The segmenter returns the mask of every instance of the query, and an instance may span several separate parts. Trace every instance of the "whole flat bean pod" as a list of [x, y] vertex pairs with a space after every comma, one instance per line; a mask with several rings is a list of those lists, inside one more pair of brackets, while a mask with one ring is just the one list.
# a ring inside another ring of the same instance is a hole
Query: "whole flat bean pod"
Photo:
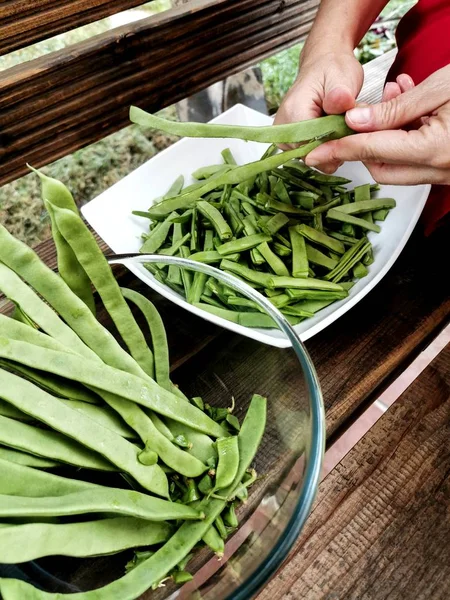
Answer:
[[35, 523], [8, 526], [0, 528], [0, 562], [6, 564], [12, 564], [24, 562], [48, 556], [61, 556], [84, 557], [105, 555], [122, 551], [129, 548], [159, 544], [167, 540], [172, 532], [172, 528], [169, 524], [162, 522], [155, 522], [129, 517], [118, 517], [78, 523], [55, 524], [47, 523]]
[[[78, 261], [74, 253], [59, 231], [50, 207], [49, 214], [52, 225], [52, 233], [57, 253], [57, 259], [58, 271], [60, 275], [72, 290], [90, 309], [95, 315], [95, 304], [92, 290], [89, 279], [83, 268]], [[42, 198], [46, 206], [48, 202], [67, 209], [78, 215], [78, 209], [72, 195], [66, 186], [61, 182], [45, 175], [41, 172], [31, 167], [30, 167], [39, 177], [41, 181], [42, 191]]]
[[233, 138], [266, 143], [297, 143], [310, 140], [318, 136], [331, 134], [333, 140], [353, 133], [346, 124], [343, 116], [335, 115], [284, 125], [256, 127], [197, 123], [185, 123], [174, 121], [170, 121], [149, 113], [133, 105], [130, 109], [130, 120], [142, 126], [161, 130], [174, 135], [189, 137], [218, 138]]
[[50, 374], [40, 372], [17, 363], [0, 360], [0, 367], [13, 373], [15, 373], [37, 385], [43, 389], [51, 393], [55, 396], [80, 402], [96, 405], [101, 402], [101, 398], [96, 394], [87, 389], [82, 386], [77, 384]]
[[[160, 496], [168, 496], [168, 488], [167, 479], [161, 468], [157, 465], [144, 467], [137, 460], [137, 448], [120, 436], [96, 423], [89, 418], [65, 405], [55, 398], [28, 382], [18, 377], [0, 369], [0, 386], [3, 398], [21, 410], [33, 416], [52, 428], [79, 442], [84, 446], [98, 453], [120, 469], [135, 478], [143, 487]], [[39, 354], [52, 351], [37, 349]], [[11, 344], [22, 344], [19, 342], [9, 342]], [[43, 363], [47, 364], [44, 356]]]
[[28, 422], [33, 421], [33, 418], [19, 410], [7, 402], [6, 402], [0, 398], [0, 415], [3, 416], [14, 419], [18, 421]]
[[47, 431], [16, 420], [0, 415], [0, 443], [8, 447], [14, 448], [37, 456], [52, 459], [60, 462], [90, 469], [108, 470], [114, 470], [113, 466], [106, 460], [85, 448], [76, 442], [54, 431]]
[[[171, 442], [176, 435], [185, 435], [192, 446], [185, 451], [169, 446], [160, 439], [154, 449], [161, 454], [161, 459], [177, 466], [187, 476], [195, 476], [196, 470], [201, 471], [205, 468], [202, 463], [206, 463], [208, 459], [215, 456], [215, 452], [213, 448], [213, 441], [207, 436], [173, 420], [169, 421], [169, 428], [154, 414], [151, 419], [156, 428]], [[169, 354], [166, 334], [162, 320], [155, 306], [146, 298], [135, 291], [121, 288], [125, 298], [136, 304], [142, 312], [147, 321], [150, 331], [154, 351], [155, 371], [157, 383], [167, 390], [172, 391], [183, 397], [170, 380], [170, 373]], [[186, 453], [191, 454], [197, 461], [187, 461]], [[169, 456], [165, 453], [164, 449], [169, 451]], [[158, 436], [154, 435], [153, 440]]]
[[[42, 330], [62, 343], [70, 347], [75, 351], [88, 353], [89, 350], [73, 330], [69, 328], [47, 304], [28, 286], [23, 281], [11, 268], [0, 262], [0, 291], [4, 293], [7, 298], [19, 304], [25, 312]], [[15, 244], [14, 238], [11, 239], [13, 240], [14, 253], [23, 248]], [[6, 319], [9, 318], [2, 314], [2, 319], [3, 327], [6, 327]], [[0, 234], [5, 233], [10, 237], [6, 230], [0, 228]], [[10, 324], [11, 329], [14, 324]]]
[[116, 433], [116, 434], [128, 439], [136, 439], [137, 435], [131, 428], [129, 428], [116, 412], [112, 410], [107, 406], [99, 406], [73, 400], [60, 399], [67, 406], [72, 409], [80, 412], [94, 421]]
[[169, 355], [167, 340], [162, 320], [156, 308], [152, 302], [137, 292], [126, 288], [120, 288], [125, 299], [129, 300], [139, 308], [146, 320], [151, 334], [154, 357], [155, 369], [155, 376], [157, 383], [167, 390], [171, 390]]
[[36, 456], [10, 448], [0, 446], [0, 459], [1, 459], [20, 465], [32, 467], [39, 469], [53, 468], [61, 465], [58, 461]]
[[[78, 356], [38, 347], [28, 343], [15, 341], [0, 337], [0, 357], [16, 361], [38, 369], [51, 372], [112, 393], [120, 392], [123, 398], [144, 406], [158, 413], [186, 424], [195, 429], [217, 437], [223, 437], [224, 431], [221, 427], [200, 410], [159, 386], [153, 380], [144, 381], [140, 378], [105, 365], [94, 363]], [[0, 370], [1, 375], [0, 380], [6, 384], [19, 378]], [[2, 388], [2, 397], [12, 402], [6, 394], [6, 388]], [[323, 285], [335, 285], [325, 281]], [[32, 385], [24, 381], [21, 385]], [[33, 414], [27, 407], [26, 413]], [[70, 411], [68, 407], [63, 407], [65, 411]], [[44, 394], [43, 390], [38, 391]]]
[[53, 214], [59, 230], [64, 237], [96, 288], [106, 308], [135, 360], [151, 378], [154, 374], [153, 355], [146, 342], [145, 338], [125, 300], [118, 284], [112, 273], [111, 268], [90, 231], [79, 217], [70, 211], [53, 206]]
[[218, 461], [216, 470], [215, 489], [219, 490], [230, 486], [233, 482], [236, 476], [239, 465], [239, 453], [238, 436], [230, 436], [230, 437], [218, 439], [216, 444], [218, 456]]
[[97, 489], [100, 486], [80, 480], [60, 476], [55, 474], [37, 470], [36, 468], [29, 468], [33, 465], [22, 465], [18, 463], [14, 463], [0, 457], [0, 494], [5, 495], [28, 497], [42, 497], [63, 495], [81, 491]]
[[[117, 343], [110, 335], [92, 316], [83, 303], [80, 303], [77, 297], [64, 287], [63, 282], [43, 265], [32, 251], [13, 238], [2, 228], [0, 234], [7, 248], [14, 248], [16, 259], [12, 264], [27, 280], [27, 276], [36, 289], [51, 303], [57, 308], [66, 321], [74, 327], [76, 331], [86, 335], [90, 344], [103, 359], [108, 363], [116, 365], [120, 368], [145, 377], [145, 373], [133, 359], [119, 347]], [[139, 407], [112, 395], [107, 396], [103, 394], [104, 398], [124, 419], [131, 426], [136, 430], [144, 442], [155, 432], [149, 420]], [[113, 277], [109, 266], [102, 255], [100, 272], [95, 271], [95, 279], [104, 276], [100, 286], [108, 296], [110, 307], [118, 317], [124, 323], [122, 316], [131, 314], [120, 292], [116, 290], [117, 283]], [[140, 339], [139, 346], [136, 351], [142, 350], [140, 361], [150, 369], [152, 357], [139, 330]], [[98, 360], [97, 356], [80, 342], [81, 346], [74, 345], [76, 350], [84, 356], [92, 356]], [[72, 223], [74, 215], [68, 215]], [[30, 264], [35, 268], [30, 270]], [[89, 237], [88, 242], [92, 242]]]
[[42, 517], [65, 516], [98, 513], [108, 513], [134, 517], [156, 522], [178, 519], [189, 520], [196, 520], [204, 518], [201, 510], [196, 510], [186, 505], [172, 502], [134, 491], [99, 487], [95, 489], [75, 492], [61, 496], [45, 497], [27, 497], [8, 495], [0, 495], [0, 518], [15, 517]]

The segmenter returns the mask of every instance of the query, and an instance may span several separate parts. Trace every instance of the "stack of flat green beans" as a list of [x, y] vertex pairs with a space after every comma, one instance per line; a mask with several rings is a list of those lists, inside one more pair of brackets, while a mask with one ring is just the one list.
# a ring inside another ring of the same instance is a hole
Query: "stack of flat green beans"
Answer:
[[[81, 219], [70, 192], [61, 183], [39, 174], [57, 251], [59, 275], [47, 267], [32, 250], [0, 227], [0, 290], [16, 305], [12, 316], [0, 315], [0, 563], [20, 563], [48, 556], [90, 557], [137, 549], [133, 558], [125, 565], [121, 578], [101, 589], [69, 595], [71, 600], [134, 600], [150, 588], [159, 586], [167, 577], [180, 584], [192, 578], [187, 567], [193, 550], [206, 545], [221, 557], [226, 537], [239, 526], [235, 508], [244, 501], [257, 475], [251, 466], [264, 432], [266, 417], [266, 399], [255, 394], [241, 425], [231, 408], [210, 407], [199, 397], [189, 399], [170, 381], [169, 355], [163, 323], [153, 303], [135, 291], [120, 288], [97, 243]], [[61, 600], [61, 593], [46, 593], [25, 582], [10, 578], [0, 578], [0, 597], [4, 600]], [[124, 345], [120, 343], [96, 319], [93, 287], [111, 317]], [[134, 305], [148, 324], [152, 342], [148, 344], [128, 304]], [[98, 472], [107, 472], [101, 479], [111, 485], [98, 484]]]
[[[170, 122], [133, 107], [131, 117], [134, 122], [188, 137], [229, 137], [273, 143], [259, 161], [238, 167], [229, 148], [222, 152], [223, 162], [198, 169], [192, 175], [196, 182], [184, 188], [184, 177], [178, 177], [162, 198], [158, 198], [146, 212], [134, 211], [135, 215], [149, 220], [149, 232], [143, 235], [142, 253], [179, 256], [213, 265], [244, 280], [268, 298], [295, 325], [332, 303], [347, 297], [356, 280], [365, 277], [374, 258], [372, 245], [367, 237], [368, 232], [380, 232], [380, 224], [395, 205], [394, 199], [372, 197], [380, 186], [367, 184], [348, 189], [349, 180], [338, 176], [326, 175], [308, 167], [299, 160], [324, 140], [347, 135], [341, 115], [297, 124], [267, 127], [246, 127]], [[178, 267], [147, 265], [156, 278], [185, 297], [188, 302], [212, 314], [247, 327], [270, 328], [274, 326], [272, 319], [261, 311], [257, 305], [216, 280], [199, 273], [192, 274]], [[275, 143], [301, 141], [309, 142], [293, 150], [278, 154]]]

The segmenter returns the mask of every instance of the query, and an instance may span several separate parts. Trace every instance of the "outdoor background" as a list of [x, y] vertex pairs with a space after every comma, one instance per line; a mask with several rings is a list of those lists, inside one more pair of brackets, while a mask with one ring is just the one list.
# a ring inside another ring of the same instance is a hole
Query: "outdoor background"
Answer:
[[[102, 140], [53, 163], [43, 169], [45, 173], [62, 181], [69, 187], [79, 205], [86, 203], [161, 150], [174, 142], [176, 138], [153, 132], [144, 132], [136, 126], [130, 126]], [[49, 220], [42, 203], [37, 177], [31, 174], [0, 188], [0, 220], [15, 236], [32, 245], [50, 236]], [[131, 21], [164, 11], [171, 7], [171, 0], [155, 0], [137, 8], [52, 38], [25, 49], [0, 57], [0, 72], [10, 67], [73, 44]], [[275, 113], [281, 100], [296, 77], [301, 43], [260, 62], [269, 113]], [[414, 4], [416, 0], [391, 0], [382, 14], [365, 37], [355, 52], [362, 64], [395, 47], [395, 31], [399, 18]], [[166, 116], [176, 118], [175, 107], [161, 111]]]

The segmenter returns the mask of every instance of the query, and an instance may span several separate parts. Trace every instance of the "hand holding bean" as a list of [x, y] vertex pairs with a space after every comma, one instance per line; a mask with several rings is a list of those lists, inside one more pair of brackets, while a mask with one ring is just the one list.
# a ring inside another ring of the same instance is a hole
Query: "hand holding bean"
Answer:
[[427, 183], [440, 184], [450, 184], [450, 65], [436, 72], [423, 82], [388, 101], [372, 106], [359, 107], [347, 112], [346, 119], [348, 126], [360, 133], [343, 140], [328, 142], [310, 153], [305, 161], [311, 166], [327, 164], [332, 166], [329, 170], [333, 170], [343, 161], [363, 161], [376, 181], [387, 184], [410, 185]]

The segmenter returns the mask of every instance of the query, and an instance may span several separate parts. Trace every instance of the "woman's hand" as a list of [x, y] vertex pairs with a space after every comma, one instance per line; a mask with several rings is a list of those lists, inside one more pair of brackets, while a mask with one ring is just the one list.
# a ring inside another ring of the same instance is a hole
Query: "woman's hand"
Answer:
[[276, 115], [275, 124], [290, 123], [319, 117], [325, 114], [340, 114], [354, 107], [363, 82], [363, 69], [352, 53], [334, 53], [330, 52], [322, 55], [312, 55], [301, 60], [299, 75], [296, 81], [285, 97]]
[[346, 117], [347, 124], [356, 131], [361, 133], [339, 140], [328, 142], [311, 152], [305, 160], [308, 165], [321, 168], [326, 165], [326, 171], [331, 172], [344, 161], [363, 161], [376, 181], [387, 184], [408, 185], [427, 183], [450, 185], [450, 64], [436, 72], [415, 88], [410, 84], [410, 89], [388, 101], [372, 106], [358, 107], [348, 111]]

